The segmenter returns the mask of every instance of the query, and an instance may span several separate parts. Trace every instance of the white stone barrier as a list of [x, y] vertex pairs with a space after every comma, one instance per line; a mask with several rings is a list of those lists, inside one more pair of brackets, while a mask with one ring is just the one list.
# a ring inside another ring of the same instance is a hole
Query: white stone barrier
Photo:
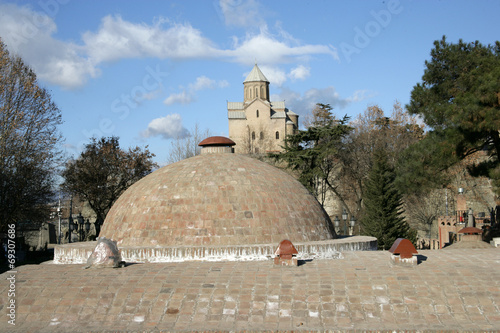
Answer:
[[[278, 244], [257, 244], [253, 245], [183, 247], [119, 247], [124, 262], [173, 262], [196, 261], [241, 261], [268, 260], [274, 257], [274, 253]], [[339, 239], [300, 243], [293, 243], [298, 251], [297, 260], [321, 259], [341, 259], [343, 251], [370, 251], [377, 250], [377, 238], [365, 236], [353, 236]], [[86, 263], [96, 245], [96, 242], [82, 242], [55, 246], [53, 263], [58, 264], [81, 264]]]

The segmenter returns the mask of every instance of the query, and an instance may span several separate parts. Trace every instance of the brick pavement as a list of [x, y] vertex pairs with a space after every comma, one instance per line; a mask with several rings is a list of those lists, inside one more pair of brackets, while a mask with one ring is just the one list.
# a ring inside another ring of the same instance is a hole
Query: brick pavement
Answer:
[[346, 330], [420, 330], [489, 331], [500, 330], [500, 249], [487, 249], [436, 251], [420, 251], [423, 262], [416, 267], [393, 266], [388, 252], [344, 252], [343, 259], [309, 261], [298, 267], [273, 266], [272, 261], [248, 262], [195, 262], [160, 264], [132, 264], [120, 269], [83, 269], [83, 265], [30, 265], [18, 267], [16, 277], [16, 326], [8, 325], [7, 308], [9, 284], [5, 282], [10, 273], [0, 274], [0, 332], [138, 331], [186, 331], [201, 330], [224, 331], [253, 330], [257, 331]]

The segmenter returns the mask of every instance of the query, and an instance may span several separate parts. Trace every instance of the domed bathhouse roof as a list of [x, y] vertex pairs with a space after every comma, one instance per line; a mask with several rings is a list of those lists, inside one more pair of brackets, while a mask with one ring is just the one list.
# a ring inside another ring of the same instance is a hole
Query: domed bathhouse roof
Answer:
[[[245, 260], [271, 258], [279, 242], [288, 238], [300, 250], [300, 244], [314, 243], [315, 248], [306, 251], [318, 252], [317, 243], [330, 242], [336, 237], [332, 223], [326, 213], [317, 201], [302, 184], [286, 173], [268, 164], [246, 156], [232, 153], [233, 140], [222, 137], [212, 137], [201, 142], [202, 148], [200, 155], [160, 168], [134, 184], [123, 193], [110, 210], [104, 222], [99, 236], [116, 241], [125, 261], [178, 261], [198, 259], [209, 260]], [[374, 248], [371, 238], [363, 247]], [[330, 256], [335, 252], [330, 245]], [[60, 263], [66, 261], [61, 257]]]
[[213, 143], [203, 148], [202, 154], [164, 167], [152, 173], [133, 185], [116, 201], [106, 218], [100, 235], [117, 241], [118, 246], [187, 246], [261, 244], [278, 243], [285, 238], [295, 241], [316, 241], [334, 238], [331, 221], [314, 197], [295, 179], [277, 168], [253, 158], [230, 153], [218, 152], [213, 153], [210, 148], [221, 144]]

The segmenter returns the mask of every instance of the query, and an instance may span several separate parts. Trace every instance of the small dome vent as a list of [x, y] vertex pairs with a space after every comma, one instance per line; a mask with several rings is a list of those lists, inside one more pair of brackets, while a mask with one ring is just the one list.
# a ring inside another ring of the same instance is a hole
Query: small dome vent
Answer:
[[198, 145], [202, 147], [201, 154], [233, 153], [234, 149], [232, 148], [236, 143], [232, 140], [226, 137], [220, 136], [215, 136], [204, 139]]

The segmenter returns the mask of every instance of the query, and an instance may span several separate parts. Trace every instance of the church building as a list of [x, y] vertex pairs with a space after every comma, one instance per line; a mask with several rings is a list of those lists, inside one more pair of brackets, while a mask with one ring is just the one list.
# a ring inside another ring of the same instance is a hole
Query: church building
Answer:
[[243, 102], [227, 102], [229, 130], [229, 138], [235, 142], [235, 153], [244, 154], [262, 154], [281, 151], [286, 136], [297, 132], [298, 128], [298, 115], [292, 111], [287, 109], [284, 101], [270, 102], [269, 82], [256, 64], [243, 82], [244, 88], [244, 97]]

